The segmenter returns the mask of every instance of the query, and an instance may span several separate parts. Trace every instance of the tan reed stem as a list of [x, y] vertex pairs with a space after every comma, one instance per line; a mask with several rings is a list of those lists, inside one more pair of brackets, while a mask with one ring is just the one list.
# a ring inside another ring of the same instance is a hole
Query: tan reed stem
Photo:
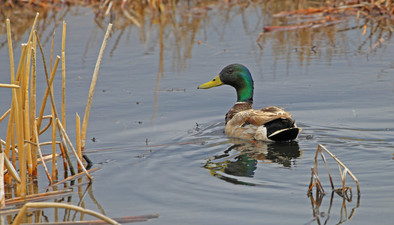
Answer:
[[[16, 127], [15, 120], [15, 109], [11, 112], [11, 116], [13, 117], [10, 123], [12, 123], [13, 124], [11, 128], [11, 142], [12, 158], [12, 164], [16, 169], [16, 153], [17, 151], [15, 147], [15, 125]], [[12, 105], [12, 107], [16, 107], [14, 106]]]
[[23, 198], [21, 197], [16, 197], [9, 199], [6, 200], [6, 205], [9, 206], [15, 205], [17, 204], [24, 203], [27, 201], [39, 201], [48, 200], [51, 198], [55, 198], [69, 195], [73, 194], [72, 189], [65, 189], [63, 190], [51, 191], [47, 191], [43, 193], [29, 195]]
[[[20, 86], [15, 84], [0, 84], [0, 88], [20, 88]], [[1, 121], [6, 115], [3, 115], [0, 119], [0, 123]]]
[[87, 102], [83, 121], [81, 136], [82, 135], [81, 139], [82, 141], [82, 149], [84, 149], [85, 145], [87, 126], [88, 122], [94, 93], [95, 87], [97, 80], [100, 65], [102, 58], [106, 45], [108, 39], [111, 31], [112, 25], [113, 24], [109, 24], [101, 47], [100, 50], [96, 64], [93, 75], [90, 88]]
[[342, 166], [342, 167], [347, 169], [347, 173], [352, 177], [355, 182], [357, 187], [358, 195], [360, 195], [360, 189], [358, 180], [350, 170], [341, 162], [338, 158], [322, 145], [319, 144], [319, 146], [329, 154], [338, 164]]
[[34, 135], [36, 142], [36, 146], [40, 157], [43, 164], [43, 166], [49, 181], [49, 183], [52, 183], [52, 180], [47, 168], [47, 167], [44, 160], [43, 159], [42, 152], [40, 146], [37, 127], [37, 122], [38, 121], [34, 120], [35, 129], [34, 130]]
[[65, 172], [66, 171], [68, 170], [68, 166], [67, 161], [70, 162], [70, 159], [68, 154], [66, 154], [64, 147], [64, 143], [63, 141], [59, 143], [59, 147], [61, 152], [63, 163], [63, 167]]
[[86, 170], [82, 162], [78, 156], [76, 151], [72, 144], [72, 143], [69, 138], [61, 123], [58, 118], [56, 119], [59, 130], [60, 128], [60, 133], [63, 133], [63, 135], [71, 149], [73, 153], [77, 160], [78, 164], [80, 164], [82, 168], [83, 172], [85, 172], [86, 176], [88, 177], [91, 182], [92, 180], [92, 178]]
[[[56, 130], [57, 126], [55, 120], [56, 119], [52, 119], [51, 121], [52, 127], [52, 179], [55, 180], [56, 180], [58, 173], [57, 165], [56, 148]], [[52, 113], [52, 118], [54, 118], [54, 113]]]
[[10, 64], [10, 65], [11, 83], [14, 84], [15, 71], [14, 70], [14, 63], [13, 48], [12, 43], [11, 30], [10, 21], [7, 17], [6, 21], [7, 31], [7, 36], [9, 52]]
[[41, 135], [43, 133], [51, 126], [52, 122], [52, 117], [53, 119], [52, 115], [46, 115], [48, 116], [43, 116], [42, 119], [48, 119], [49, 117], [49, 121], [48, 123], [43, 129], [39, 131], [39, 135]]
[[4, 118], [8, 115], [10, 114], [11, 110], [11, 108], [7, 110], [0, 118], [0, 124]]
[[[80, 118], [77, 112], [76, 115], [76, 141], [77, 153], [78, 157], [82, 162], [82, 158], [81, 143], [81, 136], [80, 134], [81, 128]], [[82, 165], [78, 164], [78, 172], [81, 172], [82, 170], [81, 166]]]
[[23, 63], [25, 60], [27, 52], [27, 45], [25, 44], [21, 44], [21, 54], [17, 71], [15, 81], [14, 80], [13, 84], [20, 85], [21, 78], [20, 80], [20, 78], [22, 74], [23, 69], [25, 65], [25, 63]]
[[[42, 47], [38, 36], [36, 31], [35, 30], [35, 34], [37, 37], [37, 42], [41, 52], [43, 59], [44, 68], [46, 81], [47, 81], [47, 89], [49, 89], [49, 95], [51, 100], [52, 112], [53, 112], [56, 119], [58, 119], [58, 115], [55, 104], [54, 100], [53, 93], [48, 75], [45, 59]], [[59, 127], [58, 127], [61, 140], [62, 144], [61, 145], [61, 149], [63, 146], [64, 150], [63, 153], [64, 153], [69, 163], [70, 170], [72, 174], [75, 174], [75, 171], [72, 165], [71, 160], [68, 154], [68, 150], [65, 141], [64, 137]], [[60, 58], [61, 57], [57, 56], [54, 67], [52, 71], [51, 78], [55, 75]], [[39, 118], [42, 118], [41, 113], [40, 111], [40, 115]]]
[[[34, 34], [33, 38], [32, 55], [32, 66], [31, 77], [30, 100], [30, 119], [31, 123], [30, 125], [31, 133], [33, 133], [35, 128], [37, 130], [35, 116], [36, 118], [36, 65], [36, 37]], [[33, 172], [33, 176], [37, 176], [37, 148], [36, 146], [32, 146], [32, 160]]]
[[32, 36], [34, 32], [34, 28], [35, 29], [39, 14], [37, 11], [36, 16], [33, 23], [30, 34], [29, 33], [29, 37], [27, 42], [28, 44], [31, 40]]
[[4, 178], [4, 163], [5, 153], [4, 153], [2, 148], [2, 144], [0, 142], [0, 208], [4, 208], [5, 206], [5, 198], [4, 183], [5, 185]]
[[8, 171], [15, 180], [19, 183], [21, 182], [21, 180], [18, 173], [15, 168], [12, 164], [7, 157], [4, 157], [5, 165], [8, 170]]
[[112, 219], [94, 211], [86, 209], [76, 206], [63, 203], [57, 203], [41, 202], [37, 202], [35, 203], [26, 203], [15, 218], [13, 224], [20, 224], [22, 220], [26, 215], [25, 215], [28, 208], [62, 208], [79, 211], [79, 212], [88, 214], [90, 215], [98, 218], [105, 221], [105, 222], [110, 224], [121, 225]]
[[26, 181], [27, 177], [26, 170], [26, 153], [24, 147], [24, 141], [23, 124], [23, 120], [22, 103], [21, 105], [22, 98], [21, 89], [12, 89], [13, 91], [13, 98], [15, 109], [15, 116], [16, 126], [17, 140], [19, 156], [19, 167], [21, 180], [21, 184], [17, 187], [19, 187], [16, 194], [24, 196], [26, 195]]
[[[10, 154], [10, 149], [12, 145], [13, 142], [12, 141], [15, 137], [15, 122], [14, 124], [15, 118], [15, 108], [14, 101], [12, 101], [10, 111], [11, 109], [10, 114], [8, 122], [7, 132], [5, 148], [4, 152], [5, 152], [7, 158], [9, 158]], [[15, 155], [15, 153], [12, 154]], [[14, 165], [15, 167], [15, 164]]]
[[[75, 180], [83, 177], [85, 174], [84, 172], [80, 172], [76, 174], [68, 177], [62, 180], [52, 184], [45, 189], [48, 190], [53, 187], [64, 183], [66, 182]], [[89, 174], [94, 172], [100, 169], [99, 167], [94, 167], [96, 168], [91, 168], [93, 169], [88, 170]]]
[[40, 110], [39, 117], [38, 115], [38, 120], [37, 124], [39, 130], [40, 129], [42, 121], [45, 108], [47, 100], [48, 97], [51, 89], [49, 88], [51, 87], [56, 73], [55, 74], [55, 69], [51, 74], [51, 76], [49, 82], [49, 86], [47, 86], [46, 92], [45, 92], [42, 104]]
[[51, 105], [53, 110], [55, 114], [55, 117], [58, 118], [58, 114], [56, 109], [53, 95], [53, 91], [51, 87], [52, 85], [53, 79], [56, 73], [57, 68], [60, 58], [60, 56], [57, 56], [54, 67], [51, 72], [51, 79], [49, 79], [47, 68], [47, 67], [44, 54], [39, 37], [38, 36], [37, 31], [35, 31], [35, 35], [37, 39], [37, 42], [41, 52], [44, 66], [45, 76], [47, 83], [47, 90], [44, 96], [43, 104], [41, 108], [40, 113], [38, 120], [38, 130], [39, 130], [41, 123], [42, 118], [44, 109], [45, 109], [46, 99], [45, 97], [48, 97], [47, 92], [48, 90], [51, 101]]
[[50, 57], [50, 71], [52, 71], [53, 67], [53, 56], [54, 42], [56, 31], [55, 29], [52, 36], [51, 48]]
[[[27, 56], [25, 61], [26, 61], [24, 72], [24, 76], [21, 78], [23, 82], [22, 83], [22, 99], [23, 103], [22, 108], [23, 108], [24, 124], [24, 136], [26, 140], [31, 140], [30, 123], [29, 116], [30, 118], [29, 105], [29, 96], [30, 66], [32, 49], [31, 47], [31, 43], [30, 41], [27, 45]], [[31, 145], [27, 145], [26, 148], [26, 153], [28, 165], [27, 166], [29, 174], [30, 175], [34, 174], [33, 173], [33, 167], [31, 149]]]
[[65, 53], [65, 49], [66, 31], [66, 24], [64, 20], [63, 22], [63, 26], [62, 45], [62, 51], [61, 55], [62, 55], [61, 59], [62, 63], [62, 125], [63, 123], [65, 130], [66, 128], [66, 115], [65, 108], [66, 94], [65, 96], [66, 90], [66, 76]]

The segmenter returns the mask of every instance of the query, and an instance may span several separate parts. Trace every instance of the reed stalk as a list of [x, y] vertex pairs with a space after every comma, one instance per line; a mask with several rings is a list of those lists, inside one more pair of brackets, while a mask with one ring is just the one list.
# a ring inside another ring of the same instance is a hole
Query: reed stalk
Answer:
[[50, 184], [52, 183], [52, 179], [49, 173], [46, 165], [44, 160], [43, 159], [42, 152], [40, 146], [38, 134], [37, 127], [37, 122], [38, 121], [34, 120], [34, 127], [35, 125], [34, 134], [35, 139], [36, 143], [36, 146], [40, 157], [45, 171], [48, 178]]
[[23, 62], [25, 61], [27, 52], [27, 45], [25, 44], [21, 44], [21, 54], [17, 71], [16, 76], [16, 78], [12, 78], [11, 82], [14, 84], [18, 85], [22, 85], [20, 83], [23, 69], [22, 67], [26, 66], [25, 65], [25, 64], [21, 62]]
[[[77, 154], [78, 158], [82, 161], [82, 157], [81, 140], [81, 127], [80, 118], [77, 112], [76, 115], [76, 142]], [[83, 165], [78, 164], [78, 172], [81, 172], [82, 170]]]
[[5, 199], [4, 182], [4, 163], [5, 153], [4, 153], [2, 148], [2, 144], [0, 142], [0, 208], [4, 208], [5, 206]]
[[[11, 106], [10, 110], [11, 110], [10, 112], [7, 129], [7, 134], [6, 138], [5, 149], [4, 151], [6, 155], [6, 158], [9, 158], [10, 154], [10, 149], [13, 145], [14, 147], [15, 131], [15, 125], [14, 120], [15, 116], [15, 112], [13, 100]], [[11, 180], [7, 179], [7, 181], [10, 185], [11, 184]], [[15, 152], [13, 147], [13, 157], [14, 159]], [[15, 160], [13, 164], [15, 167]]]
[[[81, 130], [81, 118], [76, 113], [76, 150], [73, 146], [65, 130], [66, 120], [65, 98], [66, 76], [65, 55], [66, 23], [63, 22], [61, 57], [57, 56], [52, 64], [54, 36], [52, 40], [51, 53], [51, 68], [48, 74], [44, 52], [38, 35], [35, 29], [39, 15], [37, 12], [27, 43], [21, 45], [20, 59], [17, 70], [15, 70], [10, 21], [6, 20], [11, 73], [10, 71], [11, 84], [0, 84], [0, 88], [10, 88], [12, 93], [12, 99], [10, 107], [0, 118], [0, 122], [8, 116], [7, 135], [5, 141], [0, 139], [0, 207], [8, 203], [5, 198], [4, 183], [12, 184], [12, 178], [17, 181], [16, 186], [15, 196], [20, 196], [20, 201], [29, 201], [30, 197], [38, 192], [35, 180], [27, 184], [28, 176], [36, 177], [38, 161], [42, 163], [51, 188], [57, 185], [52, 185], [57, 179], [57, 145], [58, 143], [63, 156], [65, 172], [70, 168], [71, 174], [75, 174], [72, 162], [68, 152], [68, 146], [77, 160], [78, 170], [83, 171], [75, 176], [69, 177], [61, 181], [73, 180], [86, 176], [92, 183], [92, 178], [89, 173], [98, 169], [86, 170], [82, 161], [82, 151], [86, 134], [87, 123], [89, 118], [93, 95], [104, 50], [113, 25], [109, 23], [99, 54], [94, 71], [82, 127]], [[43, 208], [51, 207], [58, 208], [65, 208], [69, 210], [79, 210], [83, 213], [94, 215], [108, 223], [117, 224], [104, 216], [75, 206], [54, 204], [55, 203], [44, 204], [26, 203], [14, 220], [13, 224], [18, 224], [22, 221], [27, 222], [41, 222], [40, 210], [28, 217], [24, 216], [28, 208], [36, 207]], [[37, 106], [37, 44], [41, 53], [44, 69], [45, 80], [47, 85], [41, 106], [38, 113]], [[59, 115], [54, 100], [53, 82], [61, 59], [62, 65], [62, 94], [61, 119]], [[49, 129], [51, 126], [51, 141], [40, 143], [40, 135]], [[40, 147], [49, 144], [53, 147], [51, 154], [44, 158]], [[52, 158], [52, 173], [50, 173], [45, 162], [45, 158]], [[50, 100], [51, 115], [44, 116], [49, 96]], [[50, 119], [45, 127], [41, 129], [43, 119]], [[4, 177], [4, 168], [7, 168], [8, 172]], [[79, 185], [85, 185], [82, 181]], [[12, 163], [10, 160], [12, 152]], [[60, 138], [60, 142], [55, 139]], [[11, 217], [8, 222], [12, 221]]]
[[[37, 32], [34, 33], [37, 37], [37, 42], [41, 52], [43, 60], [45, 75], [45, 76], [47, 83], [47, 90], [49, 90], [49, 94], [51, 102], [52, 109], [54, 114], [54, 118], [59, 119], [58, 114], [56, 108], [54, 99], [53, 95], [53, 91], [50, 84], [51, 83], [49, 79], [46, 64], [44, 55], [43, 51]], [[67, 159], [69, 168], [70, 168], [71, 174], [74, 175], [75, 173], [71, 160], [68, 153], [67, 145], [65, 141], [64, 135], [61, 131], [59, 127], [58, 127], [61, 140], [62, 143], [61, 146], [64, 150], [63, 152], [65, 155]], [[57, 56], [54, 66], [53, 70], [51, 72], [51, 80], [54, 75], [55, 75], [60, 58], [60, 56]], [[40, 114], [41, 119], [41, 115], [41, 111]]]
[[58, 131], [61, 133], [62, 133], [64, 137], [71, 149], [73, 153], [76, 158], [79, 165], [81, 165], [81, 167], [83, 171], [89, 179], [91, 181], [92, 181], [92, 177], [90, 175], [86, 170], [81, 160], [78, 156], [76, 151], [72, 144], [72, 143], [69, 138], [60, 121], [57, 117], [56, 119], [57, 125], [60, 130]]
[[[45, 92], [39, 115], [37, 124], [38, 128], [39, 131], [40, 129], [42, 120], [46, 104], [48, 96], [48, 95], [52, 95], [51, 88], [55, 74], [56, 74], [56, 70], [57, 69], [52, 69], [51, 75], [49, 81], [47, 80], [47, 88]], [[37, 42], [39, 46], [42, 55], [43, 63], [44, 65], [46, 78], [48, 79], [48, 75], [46, 67], [45, 57], [40, 43], [37, 34], [37, 32], [35, 32], [35, 36], [37, 37]], [[60, 57], [57, 57], [57, 61], [58, 61]], [[56, 62], [55, 61], [56, 68], [57, 68]], [[57, 117], [57, 112], [56, 115]]]
[[[29, 99], [29, 92], [30, 70], [31, 54], [32, 50], [31, 46], [31, 42], [30, 41], [27, 45], [28, 50], [27, 48], [26, 64], [24, 70], [24, 75], [22, 78], [22, 89], [21, 87], [22, 95], [22, 99], [23, 103], [22, 104], [24, 120], [23, 119], [24, 127], [24, 135], [26, 140], [30, 140], [31, 139], [30, 124], [30, 115], [29, 108], [30, 110], [29, 104], [30, 106]], [[26, 148], [27, 163], [28, 163], [27, 167], [28, 169], [29, 175], [33, 175], [33, 166], [31, 150], [31, 145], [27, 145]]]
[[73, 194], [73, 191], [70, 189], [64, 189], [66, 190], [47, 191], [43, 193], [35, 194], [30, 195], [25, 197], [15, 197], [10, 199], [6, 199], [6, 205], [9, 206], [10, 206], [23, 203], [27, 201], [40, 201], [47, 200], [53, 198], [61, 197]]
[[[51, 144], [52, 150], [52, 180], [57, 180], [58, 171], [57, 166], [56, 148], [56, 127], [57, 129], [56, 123], [54, 119], [51, 120], [52, 128], [52, 140]], [[54, 118], [54, 114], [52, 112], [52, 118]]]
[[[31, 53], [32, 59], [31, 79], [30, 90], [30, 123], [31, 121], [30, 127], [31, 133], [33, 133], [35, 129], [39, 129], [36, 126], [36, 119], [35, 121], [36, 113], [36, 96], [37, 82], [36, 61], [36, 44], [37, 40], [35, 35], [33, 35], [32, 50], [32, 55]], [[33, 172], [33, 176], [37, 176], [37, 148], [36, 146], [32, 146], [32, 156]]]
[[52, 71], [53, 67], [53, 55], [54, 43], [56, 31], [55, 29], [52, 36], [51, 48], [50, 55], [50, 71]]
[[45, 76], [47, 83], [47, 88], [45, 93], [38, 120], [38, 129], [40, 128], [41, 122], [43, 118], [43, 115], [48, 95], [50, 96], [52, 109], [54, 110], [56, 118], [58, 117], [57, 114], [56, 108], [54, 104], [53, 92], [52, 87], [53, 80], [56, 73], [57, 68], [60, 58], [58, 55], [55, 62], [55, 67], [50, 69], [52, 70], [51, 71], [50, 78], [48, 78], [48, 74], [47, 69], [46, 62], [43, 50], [38, 36], [37, 31], [35, 31], [35, 34], [39, 48], [41, 53], [44, 66]]
[[93, 75], [90, 88], [84, 116], [82, 127], [81, 137], [82, 143], [82, 151], [85, 147], [86, 135], [87, 128], [90, 112], [91, 107], [96, 84], [99, 70], [102, 58], [109, 36], [111, 32], [112, 24], [109, 24], [102, 44], [100, 50], [96, 64]]
[[[309, 186], [308, 193], [311, 193], [314, 186], [318, 187], [317, 188], [317, 193], [325, 194], [319, 178], [318, 175], [318, 170], [317, 159], [319, 152], [325, 164], [328, 174], [331, 185], [332, 190], [335, 191], [340, 194], [343, 198], [347, 198], [347, 189], [348, 191], [349, 189], [351, 193], [351, 187], [346, 187], [345, 184], [346, 174], [350, 174], [348, 175], [355, 181], [357, 188], [357, 193], [359, 197], [360, 195], [360, 189], [358, 180], [350, 170], [333, 154], [326, 148], [323, 145], [319, 144], [315, 154], [314, 163], [314, 167], [312, 167], [312, 171], [311, 180]], [[323, 150], [331, 156], [336, 162], [338, 166], [341, 179], [342, 183], [342, 188], [336, 189], [334, 187], [333, 181], [328, 165], [327, 161], [322, 151]], [[315, 180], [315, 182], [312, 181]], [[342, 170], [343, 167], [343, 172]]]
[[21, 93], [21, 89], [13, 89], [13, 102], [15, 111], [16, 131], [18, 149], [19, 157], [19, 167], [21, 180], [21, 184], [19, 185], [18, 186], [17, 195], [24, 196], [26, 195], [26, 182], [27, 178], [26, 169], [26, 153], [24, 147], [24, 143], [23, 122], [23, 115], [21, 101], [22, 98]]
[[[10, 114], [11, 110], [11, 108], [7, 110], [0, 118], [0, 124], [4, 118], [8, 115]], [[10, 86], [12, 87], [8, 86], [6, 87], [10, 88], [19, 88], [19, 86], [15, 85]], [[3, 84], [0, 84], [0, 88], [1, 86]], [[10, 85], [12, 84], [8, 84], [6, 85]]]
[[39, 135], [40, 135], [46, 131], [52, 124], [53, 116], [51, 115], [47, 115], [40, 118], [43, 119], [49, 119], [49, 122], [48, 123], [43, 129], [39, 131]]
[[38, 18], [39, 17], [39, 13], [37, 12], [32, 26], [31, 29], [31, 33], [30, 31], [29, 37], [27, 42], [29, 43], [31, 40], [35, 29]]
[[66, 32], [66, 23], [67, 22], [63, 21], [63, 26], [62, 45], [61, 53], [62, 65], [62, 120], [61, 120], [64, 127], [66, 130], [66, 114], [65, 110], [66, 94], [66, 76], [65, 57], [65, 50]]
[[[0, 84], [0, 88], [20, 88], [20, 86], [15, 84]], [[10, 111], [10, 109], [8, 110], [7, 111], [0, 119], [0, 123], [4, 118], [6, 116], [7, 116]]]
[[[62, 180], [52, 184], [45, 189], [48, 190], [49, 190], [49, 189], [61, 184], [65, 183], [66, 182], [75, 180], [81, 178], [85, 175], [85, 172], [80, 172], [76, 174], [68, 177]], [[100, 168], [97, 167], [89, 170], [88, 171], [89, 174], [94, 172], [100, 169]]]
[[355, 181], [357, 188], [358, 195], [360, 195], [360, 189], [358, 180], [355, 176], [341, 161], [333, 154], [326, 148], [322, 145], [319, 144], [319, 147], [327, 152], [340, 166], [344, 168], [347, 174], [349, 174], [350, 177]]
[[8, 157], [4, 157], [5, 165], [6, 169], [7, 167], [8, 173], [10, 173], [13, 178], [19, 183], [21, 182], [21, 180], [18, 173], [15, 168], [9, 160]]
[[[14, 118], [12, 118], [12, 119], [10, 123], [12, 123], [11, 128], [11, 141], [10, 145], [11, 143], [12, 157], [12, 164], [16, 169], [16, 153], [17, 151], [15, 147], [15, 127]], [[15, 113], [15, 109], [14, 109], [11, 114], [11, 116], [14, 117]], [[21, 181], [18, 182], [21, 183]]]
[[51, 203], [47, 202], [41, 203], [43, 202], [35, 203], [27, 203], [23, 206], [18, 214], [15, 218], [13, 224], [20, 224], [26, 216], [27, 209], [30, 208], [61, 208], [78, 211], [82, 213], [85, 213], [98, 218], [110, 224], [119, 225], [116, 221], [99, 213], [86, 209], [76, 206], [63, 203]]
[[14, 68], [14, 63], [13, 48], [12, 44], [11, 29], [10, 21], [7, 17], [6, 21], [7, 33], [8, 46], [9, 52], [10, 64], [10, 68], [11, 84], [14, 84], [14, 79], [15, 75]]

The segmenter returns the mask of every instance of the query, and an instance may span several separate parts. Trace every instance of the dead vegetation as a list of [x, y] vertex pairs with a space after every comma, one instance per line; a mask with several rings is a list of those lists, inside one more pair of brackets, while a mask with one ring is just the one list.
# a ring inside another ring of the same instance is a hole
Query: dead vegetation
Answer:
[[[84, 208], [84, 194], [80, 195], [80, 205], [76, 206], [70, 203], [50, 202], [35, 202], [53, 199], [60, 199], [73, 194], [70, 188], [75, 187], [82, 193], [82, 187], [87, 185], [85, 192], [90, 190], [92, 179], [91, 173], [99, 168], [86, 170], [83, 161], [83, 151], [85, 143], [87, 126], [96, 82], [102, 57], [113, 24], [109, 24], [101, 47], [93, 75], [85, 112], [83, 120], [76, 113], [76, 141], [74, 146], [66, 131], [65, 98], [66, 87], [65, 50], [66, 23], [63, 21], [61, 56], [56, 56], [53, 64], [53, 44], [50, 57], [45, 57], [42, 45], [36, 27], [39, 14], [37, 13], [27, 41], [21, 45], [20, 62], [15, 64], [11, 31], [11, 24], [9, 19], [5, 20], [10, 62], [10, 84], [0, 84], [1, 91], [12, 91], [11, 105], [0, 118], [0, 124], [6, 124], [6, 137], [0, 139], [0, 214], [6, 216], [4, 222], [16, 224], [25, 223], [40, 223], [43, 219], [43, 208], [62, 208], [79, 212], [83, 221], [84, 215], [90, 215], [100, 220], [90, 222], [99, 224], [101, 220], [111, 224], [120, 224], [116, 221], [99, 213]], [[62, 79], [61, 92], [61, 111], [57, 108], [54, 98], [53, 81], [59, 66], [61, 62]], [[37, 108], [37, 76], [45, 76], [47, 85], [41, 106]], [[38, 177], [39, 165], [43, 166], [49, 184], [45, 193], [40, 193], [38, 189]], [[119, 218], [118, 221], [141, 221], [151, 218], [156, 218], [157, 214], [148, 216]], [[37, 74], [37, 61], [41, 54], [45, 74]], [[53, 151], [44, 157], [41, 148]], [[62, 169], [65, 177], [59, 180], [59, 173]], [[46, 111], [50, 111], [50, 115], [44, 115]], [[64, 168], [59, 168], [62, 162]], [[50, 166], [46, 161], [51, 161]], [[69, 171], [72, 176], [67, 176]], [[49, 137], [49, 141], [44, 139]]]
[[[55, 23], [54, 29], [60, 25], [56, 21], [62, 20], [68, 12], [67, 7], [74, 5], [90, 7], [96, 15], [96, 24], [105, 31], [107, 22], [114, 22], [114, 29], [120, 31], [117, 40], [121, 38], [128, 26], [136, 26], [140, 31], [140, 39], [144, 42], [149, 42], [151, 29], [155, 24], [158, 28], [157, 42], [160, 48], [161, 64], [166, 37], [165, 27], [170, 27], [177, 43], [184, 47], [183, 51], [177, 48], [175, 54], [184, 60], [191, 56], [193, 43], [202, 43], [195, 39], [196, 33], [200, 29], [209, 10], [213, 7], [222, 7], [228, 10], [236, 5], [244, 8], [261, 4], [266, 8], [273, 9], [268, 25], [263, 27], [263, 33], [256, 39], [262, 50], [269, 37], [274, 36], [280, 45], [293, 45], [299, 51], [305, 51], [305, 56], [301, 53], [302, 60], [310, 54], [314, 54], [313, 47], [316, 41], [323, 35], [332, 41], [336, 33], [351, 29], [357, 29], [364, 38], [359, 45], [359, 51], [373, 52], [393, 35], [394, 8], [391, 0], [363, 1], [320, 1], [307, 4], [294, 4], [294, 1], [284, 1], [280, 6], [274, 1], [205, 1], [163, 1], [159, 0], [135, 1], [120, 0], [116, 1], [106, 0], [50, 1], [22, 1], [3, 1], [2, 16], [11, 17], [11, 21], [0, 26], [0, 33], [8, 33], [7, 41], [0, 43], [0, 47], [9, 46], [10, 52], [11, 84], [0, 84], [4, 88], [10, 88], [13, 94], [11, 107], [0, 117], [0, 122], [5, 123], [8, 118], [7, 134], [12, 134], [1, 140], [0, 168], [7, 168], [3, 183], [7, 185], [1, 190], [2, 204], [8, 210], [0, 212], [9, 215], [20, 210], [12, 202], [38, 198], [42, 200], [71, 195], [67, 185], [63, 190], [56, 190], [58, 185], [77, 180], [80, 187], [90, 182], [92, 170], [83, 171], [81, 152], [86, 133], [86, 125], [81, 126], [80, 117], [76, 115], [77, 128], [76, 132], [78, 139], [74, 147], [66, 132], [63, 101], [61, 113], [58, 113], [53, 97], [52, 83], [58, 66], [62, 62], [62, 77], [65, 77], [64, 46], [60, 56], [50, 61], [46, 74], [48, 86], [40, 110], [35, 107], [35, 85], [37, 53], [42, 51], [40, 39], [46, 43], [50, 37], [43, 37], [33, 30], [48, 28], [48, 24]], [[323, 146], [319, 145], [317, 150], [308, 193], [314, 208], [319, 207], [325, 192], [317, 170], [317, 158], [320, 153], [330, 177], [331, 176], [323, 151], [327, 152], [338, 164], [343, 186], [335, 188], [331, 178], [332, 195], [336, 193], [343, 198], [345, 203], [351, 201], [353, 197], [352, 188], [345, 185], [346, 175], [352, 176], [357, 185], [358, 200], [360, 191], [357, 179], [338, 159], [329, 153]], [[37, 177], [37, 167], [42, 164], [49, 183], [48, 189], [54, 189], [45, 194], [37, 192], [33, 187], [31, 178]], [[20, 42], [27, 30], [31, 30], [28, 41], [22, 45], [21, 59], [15, 72], [11, 40]], [[58, 164], [63, 163], [64, 172], [70, 170], [72, 175], [58, 182]], [[338, 29], [334, 26], [344, 23], [350, 19], [355, 21], [355, 26]], [[41, 153], [41, 147], [46, 145], [52, 148], [52, 154], [45, 156]], [[40, 136], [45, 132], [51, 132], [52, 140], [41, 140]], [[159, 84], [163, 65], [159, 64], [158, 82]], [[69, 154], [71, 149], [77, 163], [73, 163]], [[51, 115], [43, 115], [46, 107], [50, 108]], [[53, 160], [51, 165], [44, 164], [47, 159]], [[35, 11], [42, 12], [37, 21]], [[180, 15], [181, 19], [176, 22], [175, 15]], [[88, 106], [84, 116], [89, 117]], [[78, 167], [80, 172], [75, 172], [74, 165]], [[58, 9], [57, 15], [49, 13]], [[49, 97], [50, 106], [45, 106]], [[93, 95], [94, 87], [92, 82], [91, 92]], [[8, 222], [12, 221], [12, 216], [8, 216]], [[13, 192], [14, 196], [4, 194]], [[96, 68], [98, 74], [99, 59]], [[63, 23], [64, 36], [66, 27]], [[84, 177], [86, 181], [78, 181]], [[61, 156], [60, 163], [56, 160]], [[163, 91], [157, 88], [156, 92]], [[116, 49], [116, 43], [112, 50]]]
[[[358, 180], [352, 172], [333, 154], [326, 148], [322, 145], [319, 144], [315, 156], [314, 161], [314, 165], [311, 169], [311, 177], [309, 186], [308, 191], [308, 197], [310, 198], [312, 206], [313, 216], [316, 221], [317, 219], [320, 225], [319, 211], [323, 201], [323, 199], [326, 194], [326, 192], [323, 187], [323, 183], [319, 177], [318, 170], [318, 156], [320, 155], [323, 162], [327, 171], [328, 176], [331, 188], [331, 195], [330, 202], [328, 210], [328, 215], [330, 213], [334, 198], [334, 194], [339, 195], [342, 199], [342, 204], [340, 212], [341, 217], [339, 223], [341, 223], [347, 220], [351, 220], [356, 210], [360, 204], [360, 194], [361, 194]], [[335, 188], [332, 175], [329, 168], [328, 162], [323, 152], [324, 152], [330, 155], [332, 159], [336, 162], [339, 170], [339, 176], [342, 183], [340, 187]], [[346, 185], [346, 175], [349, 175], [354, 181], [356, 185], [357, 189], [357, 202], [355, 207], [351, 211], [348, 216], [346, 205], [347, 202], [352, 202], [353, 198], [353, 194], [352, 187]], [[329, 215], [328, 216], [324, 224], [326, 223], [329, 218]]]

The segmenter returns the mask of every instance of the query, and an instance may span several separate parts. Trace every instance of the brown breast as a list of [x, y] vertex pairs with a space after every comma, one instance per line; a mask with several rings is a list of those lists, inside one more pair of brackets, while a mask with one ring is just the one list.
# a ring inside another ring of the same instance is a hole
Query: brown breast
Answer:
[[232, 119], [235, 114], [242, 111], [250, 109], [252, 109], [252, 103], [242, 102], [238, 102], [240, 103], [236, 103], [228, 112], [225, 117], [225, 123], [227, 124], [228, 121]]

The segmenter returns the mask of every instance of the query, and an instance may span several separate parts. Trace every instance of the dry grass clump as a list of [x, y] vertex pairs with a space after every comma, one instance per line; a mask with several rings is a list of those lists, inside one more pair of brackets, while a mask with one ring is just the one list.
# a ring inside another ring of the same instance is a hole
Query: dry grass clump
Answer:
[[[352, 172], [333, 154], [326, 148], [322, 145], [319, 144], [315, 156], [314, 161], [314, 165], [311, 169], [311, 177], [309, 186], [308, 191], [308, 197], [310, 198], [312, 206], [314, 218], [320, 223], [319, 214], [319, 209], [322, 203], [324, 197], [326, 193], [324, 190], [322, 182], [319, 177], [318, 172], [318, 156], [320, 155], [325, 165], [328, 175], [332, 191], [331, 192], [331, 196], [327, 219], [323, 224], [327, 223], [331, 209], [333, 203], [334, 193], [338, 194], [342, 199], [340, 224], [341, 223], [347, 220], [351, 220], [354, 215], [356, 210], [359, 206], [360, 202], [360, 189], [358, 180]], [[339, 174], [342, 184], [339, 188], [335, 188], [332, 176], [328, 165], [327, 160], [323, 152], [325, 152], [331, 156], [333, 160], [338, 164]], [[354, 181], [356, 185], [357, 189], [357, 202], [355, 207], [354, 207], [349, 215], [347, 213], [346, 203], [352, 201], [353, 195], [351, 186], [346, 186], [346, 175], [349, 175]], [[313, 196], [313, 192], [315, 192], [315, 196]]]

